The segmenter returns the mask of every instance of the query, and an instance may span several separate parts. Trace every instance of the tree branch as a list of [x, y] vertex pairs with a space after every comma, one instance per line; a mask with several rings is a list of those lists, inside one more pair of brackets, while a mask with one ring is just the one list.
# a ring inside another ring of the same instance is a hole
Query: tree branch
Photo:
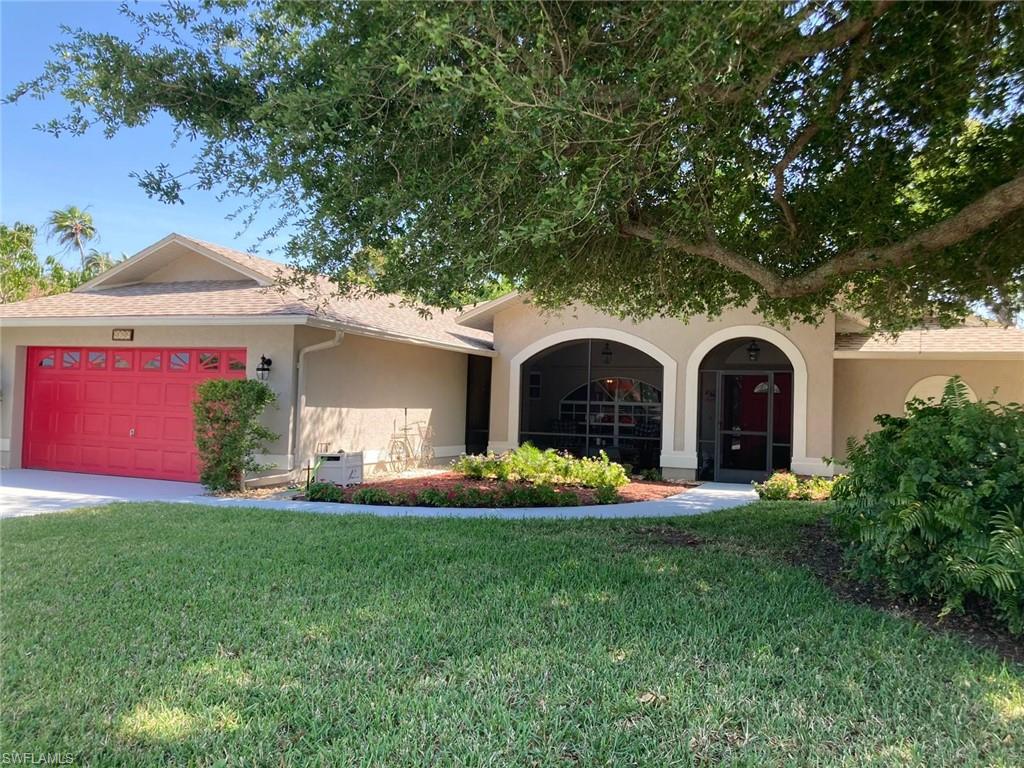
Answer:
[[922, 254], [933, 253], [964, 242], [1009, 215], [1024, 209], [1024, 168], [1013, 179], [991, 190], [950, 217], [919, 231], [899, 242], [883, 246], [852, 249], [805, 273], [791, 278], [784, 278], [772, 270], [722, 246], [714, 239], [698, 242], [690, 242], [670, 234], [666, 234], [638, 221], [630, 220], [620, 223], [618, 231], [625, 236], [661, 243], [668, 248], [711, 261], [755, 281], [771, 298], [795, 298], [815, 293], [826, 287], [831, 281], [861, 272], [906, 265]]
[[850, 60], [844, 69], [837, 87], [830, 99], [824, 116], [807, 124], [799, 133], [793, 143], [773, 169], [774, 183], [773, 199], [782, 211], [791, 235], [795, 237], [798, 231], [798, 225], [795, 212], [785, 195], [785, 172], [823, 127], [823, 120], [831, 118], [839, 111], [860, 71], [872, 33], [872, 22], [870, 21], [856, 37], [850, 55]]

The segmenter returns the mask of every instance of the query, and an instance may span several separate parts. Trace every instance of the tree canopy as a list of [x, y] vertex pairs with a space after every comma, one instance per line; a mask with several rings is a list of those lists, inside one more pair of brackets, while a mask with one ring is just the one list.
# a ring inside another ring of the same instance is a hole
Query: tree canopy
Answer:
[[181, 133], [205, 141], [192, 168], [152, 167], [139, 177], [148, 193], [179, 202], [192, 184], [280, 205], [298, 229], [288, 248], [296, 260], [341, 282], [372, 267], [376, 286], [449, 307], [498, 275], [551, 306], [580, 300], [624, 316], [715, 314], [729, 307], [754, 304], [768, 320], [816, 319], [835, 307], [860, 313], [879, 327], [898, 329], [929, 315], [954, 320], [978, 302], [1019, 312], [1024, 296], [1024, 5], [1012, 2], [938, 4], [809, 0], [793, 3], [581, 3], [223, 2], [197, 8], [176, 2], [155, 13], [124, 9], [139, 31], [129, 38], [72, 30], [41, 77], [16, 89], [11, 98], [60, 92], [74, 106], [48, 126], [55, 133], [138, 126], [165, 111]]

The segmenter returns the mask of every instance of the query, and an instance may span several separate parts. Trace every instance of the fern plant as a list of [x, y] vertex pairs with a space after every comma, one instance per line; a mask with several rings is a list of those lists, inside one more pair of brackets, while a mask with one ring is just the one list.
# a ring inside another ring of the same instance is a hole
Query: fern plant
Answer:
[[1019, 404], [974, 403], [960, 378], [949, 380], [939, 402], [910, 402], [905, 417], [880, 416], [876, 420], [880, 428], [860, 441], [850, 442], [847, 463], [850, 473], [837, 482], [833, 491], [835, 524], [848, 537], [853, 564], [860, 575], [880, 579], [894, 592], [942, 600], [945, 612], [962, 610], [967, 602], [981, 599], [991, 604], [1014, 632], [1024, 632], [1024, 410]]

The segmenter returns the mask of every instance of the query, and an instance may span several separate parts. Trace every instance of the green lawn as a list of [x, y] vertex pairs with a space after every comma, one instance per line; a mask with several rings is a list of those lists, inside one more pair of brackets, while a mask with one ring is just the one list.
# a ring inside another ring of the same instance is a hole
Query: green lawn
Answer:
[[[913, 624], [836, 600], [810, 573], [783, 564], [778, 553], [823, 506], [763, 503], [744, 509], [673, 521], [509, 522], [342, 517], [152, 504], [130, 505], [2, 522], [2, 633], [1, 752], [72, 752], [80, 765], [657, 765], [1024, 765], [1024, 669]], [[705, 542], [700, 548], [666, 547], [638, 536], [639, 527], [666, 524], [693, 532]]]

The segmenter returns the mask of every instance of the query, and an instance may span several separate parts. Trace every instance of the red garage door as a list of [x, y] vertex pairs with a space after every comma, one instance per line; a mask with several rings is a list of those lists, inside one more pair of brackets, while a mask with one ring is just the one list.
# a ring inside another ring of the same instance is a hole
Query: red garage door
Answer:
[[193, 435], [192, 402], [197, 383], [210, 378], [245, 378], [246, 356], [245, 349], [161, 348], [146, 349], [59, 347], [33, 347], [28, 349], [23, 450], [23, 466], [30, 468], [189, 481], [197, 481], [199, 469]]

